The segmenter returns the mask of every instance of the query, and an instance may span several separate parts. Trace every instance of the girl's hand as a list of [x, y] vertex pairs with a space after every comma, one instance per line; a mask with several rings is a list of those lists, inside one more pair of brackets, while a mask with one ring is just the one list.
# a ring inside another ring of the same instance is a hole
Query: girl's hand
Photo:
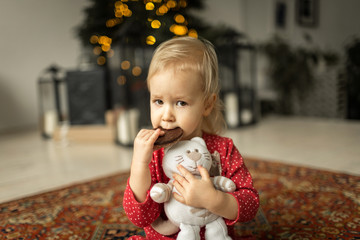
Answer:
[[130, 179], [129, 183], [135, 197], [138, 202], [142, 202], [146, 199], [147, 191], [149, 190], [151, 183], [151, 176], [150, 171], [148, 166], [151, 161], [153, 150], [154, 143], [161, 133], [163, 134], [160, 129], [153, 130], [143, 129], [137, 135], [134, 141], [134, 148], [132, 161], [130, 175]]
[[156, 140], [163, 132], [159, 129], [154, 130], [152, 129], [143, 129], [141, 130], [140, 130], [136, 137], [134, 141], [134, 145], [133, 160], [132, 164], [134, 164], [137, 166], [145, 166], [147, 167], [151, 160], [153, 151], [154, 144]]
[[173, 184], [174, 186], [180, 194], [174, 193], [174, 198], [178, 201], [182, 203], [193, 207], [209, 209], [211, 208], [212, 201], [210, 200], [215, 200], [217, 197], [217, 191], [214, 187], [209, 175], [208, 171], [202, 166], [197, 166], [201, 176], [201, 179], [198, 179], [182, 166], [178, 164], [178, 169], [183, 176], [175, 173], [173, 176], [175, 180]]

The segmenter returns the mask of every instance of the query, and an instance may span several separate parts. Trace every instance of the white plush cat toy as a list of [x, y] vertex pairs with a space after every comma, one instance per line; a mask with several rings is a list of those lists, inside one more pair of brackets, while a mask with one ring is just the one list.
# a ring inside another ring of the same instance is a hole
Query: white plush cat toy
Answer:
[[[177, 201], [172, 195], [172, 191], [176, 191], [172, 184], [173, 179], [171, 174], [175, 173], [182, 174], [176, 169], [179, 163], [196, 176], [201, 177], [196, 167], [200, 165], [209, 171], [211, 167], [214, 163], [211, 155], [207, 148], [204, 140], [198, 136], [189, 140], [181, 141], [169, 148], [165, 149], [165, 154], [162, 165], [164, 172], [170, 180], [168, 184], [160, 183], [155, 184], [151, 190], [150, 195], [153, 200], [159, 203], [164, 203], [165, 212], [169, 220], [165, 221], [160, 218], [155, 221], [152, 225], [155, 230], [164, 235], [170, 235], [176, 233], [180, 229], [177, 240], [196, 240], [200, 239], [199, 231], [201, 227], [206, 226], [205, 237], [208, 240], [215, 239], [213, 240], [231, 239], [228, 235], [227, 227], [222, 217], [216, 215], [205, 209], [196, 208], [185, 205]], [[216, 189], [226, 192], [233, 192], [236, 187], [233, 181], [223, 176], [215, 176], [212, 180]]]

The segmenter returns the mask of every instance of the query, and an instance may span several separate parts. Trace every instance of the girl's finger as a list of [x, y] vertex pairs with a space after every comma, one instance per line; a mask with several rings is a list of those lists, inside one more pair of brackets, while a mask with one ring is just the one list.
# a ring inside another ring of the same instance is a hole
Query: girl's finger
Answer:
[[175, 182], [181, 186], [186, 185], [187, 181], [185, 178], [178, 174], [174, 173], [173, 176], [174, 181], [175, 179], [174, 184]]
[[194, 178], [193, 174], [191, 173], [185, 168], [181, 165], [179, 164], [177, 167], [177, 168], [185, 179], [188, 181], [192, 181]]
[[175, 192], [174, 191], [173, 196], [177, 201], [181, 203], [186, 204], [185, 200], [182, 196]]
[[185, 189], [184, 188], [181, 184], [180, 182], [179, 184], [179, 182], [175, 180], [174, 182], [173, 180], [173, 184], [177, 191], [182, 195], [183, 195]]
[[151, 132], [151, 134], [148, 139], [150, 141], [155, 142], [156, 140], [160, 135], [161, 131], [160, 129], [156, 129], [155, 131]]
[[199, 165], [198, 168], [199, 171], [202, 178], [202, 179], [206, 180], [210, 179], [210, 176], [206, 168], [203, 167]]

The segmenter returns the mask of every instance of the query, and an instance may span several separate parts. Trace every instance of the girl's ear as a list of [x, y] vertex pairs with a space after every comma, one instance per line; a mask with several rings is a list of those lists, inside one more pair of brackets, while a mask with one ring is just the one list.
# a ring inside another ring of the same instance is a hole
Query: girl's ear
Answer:
[[214, 106], [215, 102], [217, 98], [216, 94], [213, 94], [205, 100], [205, 110], [204, 108], [203, 116], [206, 117], [210, 114]]

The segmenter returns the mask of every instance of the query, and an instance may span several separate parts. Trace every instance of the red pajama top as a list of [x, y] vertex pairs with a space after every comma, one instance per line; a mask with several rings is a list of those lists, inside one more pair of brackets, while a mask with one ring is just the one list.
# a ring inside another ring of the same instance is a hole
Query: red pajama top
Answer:
[[[216, 150], [220, 155], [222, 171], [221, 175], [230, 179], [236, 184], [236, 188], [235, 192], [229, 193], [235, 197], [238, 203], [237, 218], [233, 220], [224, 219], [229, 231], [229, 234], [232, 238], [234, 233], [232, 225], [238, 222], [246, 222], [252, 220], [256, 215], [259, 205], [259, 197], [257, 192], [254, 188], [251, 176], [245, 165], [242, 157], [231, 139], [214, 135], [203, 133], [203, 139], [205, 140], [208, 150], [212, 155]], [[143, 228], [148, 239], [154, 239], [158, 240], [165, 239], [176, 239], [176, 234], [169, 236], [164, 236], [156, 232], [150, 225], [161, 215], [164, 216], [164, 205], [154, 202], [150, 197], [150, 190], [147, 193], [146, 201], [140, 203], [136, 201], [128, 181], [123, 200], [123, 207], [129, 219], [137, 226]], [[152, 159], [149, 165], [152, 181], [150, 189], [156, 182], [168, 183], [169, 179], [162, 170], [162, 161], [164, 154], [163, 148], [154, 152]], [[203, 227], [200, 233], [201, 239], [205, 239], [204, 234], [205, 229]], [[142, 239], [140, 238], [131, 238], [134, 239]]]

